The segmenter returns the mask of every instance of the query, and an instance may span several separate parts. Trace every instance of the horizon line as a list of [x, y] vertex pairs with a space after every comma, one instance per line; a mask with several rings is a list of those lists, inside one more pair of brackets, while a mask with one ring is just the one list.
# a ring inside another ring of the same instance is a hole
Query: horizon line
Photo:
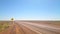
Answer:
[[[23, 20], [28, 21], [60, 21], [60, 19], [16, 19], [13, 21], [25, 21]], [[1, 21], [12, 21], [10, 20], [0, 20]]]

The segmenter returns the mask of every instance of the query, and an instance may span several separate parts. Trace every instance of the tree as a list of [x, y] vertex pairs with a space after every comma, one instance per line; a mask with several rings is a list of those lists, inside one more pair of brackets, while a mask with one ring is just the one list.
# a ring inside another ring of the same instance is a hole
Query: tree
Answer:
[[13, 19], [15, 18], [11, 18], [11, 21], [15, 20]]

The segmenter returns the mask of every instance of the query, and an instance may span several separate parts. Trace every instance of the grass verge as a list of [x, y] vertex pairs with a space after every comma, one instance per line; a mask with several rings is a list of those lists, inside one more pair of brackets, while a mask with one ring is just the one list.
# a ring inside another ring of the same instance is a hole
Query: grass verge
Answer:
[[0, 32], [8, 28], [9, 27], [9, 23], [0, 23]]

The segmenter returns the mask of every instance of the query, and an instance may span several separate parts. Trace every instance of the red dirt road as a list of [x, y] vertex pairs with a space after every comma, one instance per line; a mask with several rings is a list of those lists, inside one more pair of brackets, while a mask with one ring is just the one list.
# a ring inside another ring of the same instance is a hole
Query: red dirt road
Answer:
[[60, 34], [60, 21], [52, 22], [53, 21], [49, 22], [45, 21], [46, 22], [41, 21], [43, 22], [36, 22], [32, 21], [34, 22], [30, 21], [13, 21], [15, 22], [10, 24], [12, 25], [7, 29], [4, 31], [0, 32], [0, 34]]

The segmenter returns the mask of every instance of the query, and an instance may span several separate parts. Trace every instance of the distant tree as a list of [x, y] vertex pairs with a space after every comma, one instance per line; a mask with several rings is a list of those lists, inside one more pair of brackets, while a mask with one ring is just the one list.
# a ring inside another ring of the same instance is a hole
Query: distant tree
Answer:
[[15, 20], [13, 19], [15, 18], [11, 18], [11, 21]]

